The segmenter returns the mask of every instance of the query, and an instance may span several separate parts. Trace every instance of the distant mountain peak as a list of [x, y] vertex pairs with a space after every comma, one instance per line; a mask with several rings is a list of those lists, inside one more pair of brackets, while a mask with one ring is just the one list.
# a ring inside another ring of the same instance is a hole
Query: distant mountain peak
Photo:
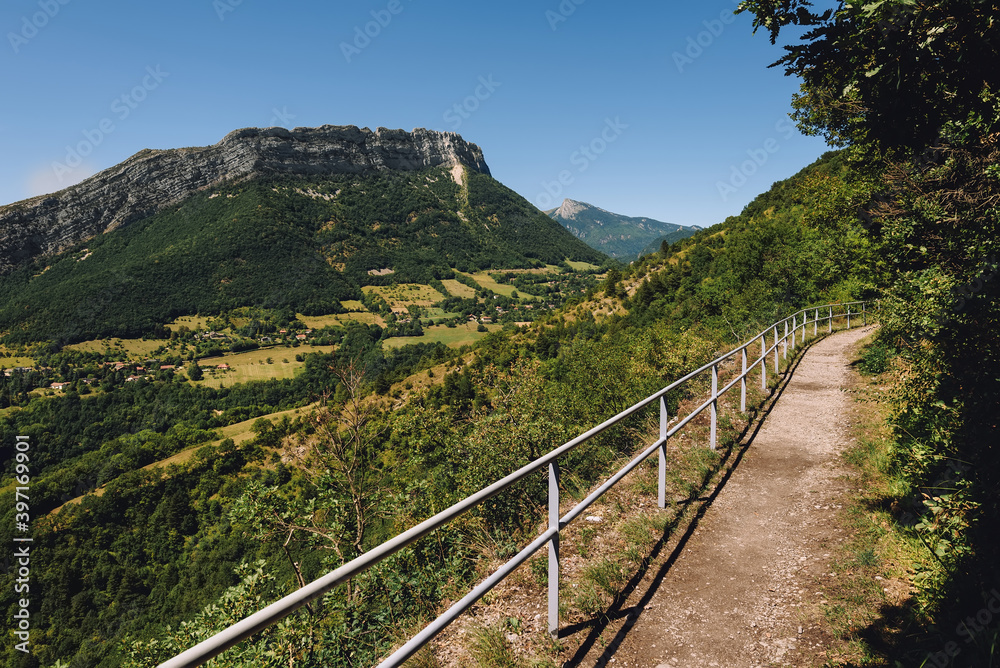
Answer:
[[624, 259], [635, 259], [652, 243], [658, 244], [665, 239], [670, 243], [693, 234], [700, 228], [693, 226], [689, 227], [668, 223], [645, 217], [632, 217], [615, 213], [588, 203], [566, 198], [559, 207], [546, 212], [552, 218], [561, 224], [577, 237], [592, 247], [613, 257]]

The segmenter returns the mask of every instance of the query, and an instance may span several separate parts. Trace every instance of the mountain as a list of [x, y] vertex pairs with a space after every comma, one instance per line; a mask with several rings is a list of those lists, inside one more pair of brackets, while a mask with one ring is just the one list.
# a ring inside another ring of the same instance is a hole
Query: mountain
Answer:
[[0, 208], [0, 335], [10, 341], [50, 340], [66, 342], [106, 336], [137, 336], [181, 315], [219, 313], [227, 309], [255, 305], [314, 313], [338, 313], [341, 299], [359, 299], [364, 284], [421, 281], [450, 276], [453, 269], [526, 268], [569, 260], [600, 262], [604, 257], [577, 239], [514, 192], [492, 179], [480, 149], [453, 133], [326, 126], [312, 129], [246, 129], [231, 133], [212, 147], [143, 152], [60, 193]]
[[561, 206], [546, 213], [591, 247], [616, 258], [631, 260], [645, 253], [648, 246], [653, 245], [658, 249], [662, 240], [667, 239], [669, 244], [692, 235], [701, 228], [694, 226], [688, 227], [667, 223], [644, 217], [630, 217], [614, 213], [586, 203], [565, 199]]
[[412, 133], [381, 128], [374, 132], [352, 126], [324, 126], [317, 128], [295, 128], [242, 129], [232, 132], [214, 146], [171, 150], [144, 150], [122, 162], [54, 195], [40, 196], [0, 208], [0, 274], [16, 263], [37, 255], [55, 253], [103, 232], [108, 232], [138, 221], [165, 207], [181, 202], [194, 193], [224, 182], [280, 175], [321, 176], [337, 174], [366, 174], [390, 171], [415, 171], [439, 166], [454, 167], [462, 164], [488, 176], [489, 170], [477, 145], [465, 142], [458, 134], [415, 129]]

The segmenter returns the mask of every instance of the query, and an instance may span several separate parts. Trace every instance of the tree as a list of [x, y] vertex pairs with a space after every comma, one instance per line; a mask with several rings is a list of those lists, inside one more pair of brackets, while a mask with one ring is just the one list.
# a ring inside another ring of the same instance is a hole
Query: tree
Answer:
[[746, 0], [738, 10], [754, 13], [754, 28], [768, 30], [772, 44], [789, 25], [808, 29], [800, 43], [783, 47], [788, 53], [774, 64], [784, 65], [786, 73], [802, 78], [802, 93], [795, 97], [796, 117], [805, 131], [824, 133], [831, 141], [839, 144], [874, 142], [883, 150], [902, 148], [917, 152], [940, 141], [943, 127], [962, 128], [968, 139], [987, 137], [996, 121], [1000, 89], [1000, 24], [997, 20], [1000, 3], [987, 1], [945, 0], [918, 3], [913, 0], [886, 0], [870, 3], [843, 3], [839, 9], [816, 12], [806, 0]]
[[203, 379], [204, 373], [200, 366], [197, 362], [190, 362], [191, 367], [188, 373], [190, 380], [195, 381], [199, 381]]
[[305, 583], [300, 568], [291, 551], [292, 544], [296, 542], [334, 551], [340, 561], [346, 561], [361, 553], [376, 521], [387, 515], [386, 490], [383, 484], [386, 472], [381, 462], [383, 426], [380, 413], [374, 401], [363, 396], [362, 387], [366, 378], [365, 369], [354, 359], [332, 365], [329, 370], [340, 381], [335, 396], [324, 395], [320, 407], [306, 421], [316, 432], [302, 431], [292, 446], [292, 452], [308, 485], [307, 494], [284, 490], [273, 484], [249, 483], [233, 509], [233, 515], [248, 527], [256, 539], [279, 542], [302, 587]]

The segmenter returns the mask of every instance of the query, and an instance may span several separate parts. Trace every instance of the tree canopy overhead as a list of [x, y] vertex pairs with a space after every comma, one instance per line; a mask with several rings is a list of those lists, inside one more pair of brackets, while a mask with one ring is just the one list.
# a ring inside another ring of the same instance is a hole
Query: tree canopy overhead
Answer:
[[795, 25], [806, 30], [800, 42], [783, 47], [787, 53], [775, 63], [803, 81], [802, 93], [794, 98], [795, 116], [804, 130], [825, 135], [833, 143], [875, 142], [881, 149], [900, 148], [920, 150], [937, 142], [943, 129], [964, 138], [989, 135], [996, 126], [1000, 104], [997, 96], [1000, 83], [1000, 6], [991, 0], [940, 0], [932, 3], [913, 0], [880, 0], [873, 2], [845, 2], [820, 10], [807, 0], [746, 0], [737, 11], [753, 13], [755, 30], [765, 29], [774, 44], [783, 30]]

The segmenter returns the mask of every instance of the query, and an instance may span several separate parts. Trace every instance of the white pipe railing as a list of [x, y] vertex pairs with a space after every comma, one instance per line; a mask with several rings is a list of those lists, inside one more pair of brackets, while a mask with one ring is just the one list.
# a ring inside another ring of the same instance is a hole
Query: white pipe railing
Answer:
[[[739, 382], [741, 387], [740, 411], [746, 412], [747, 376], [760, 364], [761, 389], [767, 388], [767, 355], [773, 352], [774, 374], [779, 374], [778, 348], [782, 345], [782, 356], [787, 359], [789, 344], [795, 349], [798, 330], [803, 330], [800, 345], [805, 341], [809, 312], [813, 313], [813, 334], [817, 334], [820, 319], [828, 322], [828, 332], [832, 332], [834, 319], [846, 317], [847, 329], [851, 327], [851, 316], [860, 316], [867, 326], [867, 302], [852, 302], [804, 309], [766, 328], [742, 345], [691, 372], [648, 397], [505, 477], [347, 563], [182, 653], [160, 664], [159, 668], [177, 668], [198, 666], [252, 635], [276, 623], [296, 610], [433, 531], [449, 523], [481, 502], [498, 494], [532, 473], [548, 468], [548, 529], [419, 633], [379, 664], [379, 668], [389, 668], [401, 665], [450, 623], [540, 549], [548, 545], [548, 630], [556, 638], [559, 628], [559, 539], [561, 530], [625, 476], [654, 453], [658, 453], [658, 507], [666, 507], [666, 441], [710, 406], [710, 449], [717, 449], [718, 400]], [[659, 402], [660, 418], [659, 438], [566, 514], [559, 517], [559, 457], [655, 402]], [[666, 395], [707, 370], [711, 370], [711, 392], [708, 398], [669, 429]], [[741, 354], [741, 373], [719, 390], [719, 367], [736, 354]], [[760, 356], [748, 365], [748, 348], [758, 340], [761, 348]], [[773, 344], [767, 348], [768, 331], [772, 333]], [[819, 318], [820, 308], [827, 308], [827, 316]], [[784, 334], [779, 340], [778, 327], [784, 326]], [[835, 308], [843, 308], [845, 313], [835, 314]], [[851, 311], [851, 306], [860, 306], [860, 310]]]

